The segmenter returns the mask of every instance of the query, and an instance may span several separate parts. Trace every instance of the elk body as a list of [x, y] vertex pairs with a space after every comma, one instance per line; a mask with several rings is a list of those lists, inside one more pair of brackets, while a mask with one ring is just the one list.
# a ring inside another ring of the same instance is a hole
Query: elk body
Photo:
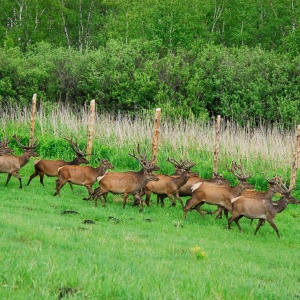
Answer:
[[70, 143], [71, 147], [77, 156], [71, 161], [59, 160], [40, 160], [34, 163], [35, 172], [31, 175], [28, 181], [27, 185], [29, 185], [32, 179], [39, 175], [40, 179], [40, 183], [44, 186], [44, 175], [48, 176], [49, 177], [57, 177], [58, 175], [58, 169], [61, 167], [68, 165], [74, 165], [87, 164], [90, 162], [84, 157], [85, 155], [83, 152], [79, 150], [78, 144], [74, 142], [66, 137], [65, 139]]
[[18, 173], [20, 169], [28, 163], [31, 157], [36, 157], [38, 156], [36, 152], [35, 151], [36, 145], [30, 146], [26, 146], [22, 145], [16, 135], [13, 135], [13, 137], [17, 142], [19, 146], [23, 149], [24, 153], [20, 156], [18, 156], [10, 154], [6, 154], [2, 156], [0, 156], [0, 173], [8, 173], [7, 180], [6, 179], [6, 184], [7, 186], [9, 182], [12, 175], [13, 176], [19, 179], [20, 186], [18, 187], [22, 188], [22, 182], [21, 177]]
[[58, 169], [58, 178], [56, 181], [56, 191], [53, 196], [60, 195], [60, 191], [63, 186], [68, 182], [73, 184], [85, 186], [88, 190], [89, 196], [93, 193], [92, 186], [96, 181], [98, 177], [104, 175], [107, 169], [112, 169], [115, 167], [105, 159], [99, 159], [100, 165], [96, 168], [89, 166], [78, 166], [70, 165], [64, 166]]
[[[146, 156], [142, 156], [139, 151], [139, 146], [138, 149], [138, 156], [134, 153], [129, 155], [137, 159], [142, 167], [142, 169], [138, 172], [129, 171], [127, 172], [113, 172], [105, 174], [106, 175], [99, 179], [99, 187], [95, 189], [92, 195], [96, 208], [97, 206], [97, 200], [103, 198], [106, 203], [107, 199], [107, 193], [119, 194], [123, 194], [123, 208], [125, 208], [126, 202], [129, 194], [134, 196], [135, 203], [141, 203], [141, 210], [143, 207], [143, 201], [140, 196], [140, 192], [143, 187], [150, 181], [157, 181], [158, 179], [152, 172], [152, 171], [161, 169], [153, 164], [154, 158], [147, 161]], [[103, 199], [101, 204], [104, 205]]]
[[[196, 207], [197, 211], [203, 216], [204, 216], [200, 209], [201, 206], [205, 203], [216, 205], [220, 207], [224, 208], [230, 212], [232, 211], [231, 199], [232, 199], [242, 194], [245, 189], [253, 189], [253, 185], [249, 184], [246, 180], [253, 175], [245, 175], [243, 169], [233, 162], [231, 170], [230, 171], [236, 176], [239, 181], [238, 185], [234, 187], [229, 186], [225, 186], [212, 183], [204, 182], [200, 182], [194, 185], [192, 189], [192, 198], [187, 203], [184, 208], [184, 218], [186, 218], [186, 214], [191, 208]], [[238, 173], [240, 169], [242, 172]]]
[[281, 192], [284, 196], [279, 200], [274, 202], [270, 199], [261, 199], [253, 198], [242, 196], [232, 199], [232, 215], [228, 222], [228, 229], [231, 229], [231, 223], [234, 221], [237, 225], [240, 231], [243, 231], [238, 221], [244, 216], [250, 219], [260, 219], [254, 233], [255, 235], [264, 222], [268, 221], [277, 234], [278, 238], [281, 238], [277, 227], [274, 222], [274, 219], [278, 213], [282, 212], [290, 203], [295, 204], [299, 204], [299, 201], [297, 199], [290, 195], [291, 190], [288, 190], [285, 185], [281, 185]]

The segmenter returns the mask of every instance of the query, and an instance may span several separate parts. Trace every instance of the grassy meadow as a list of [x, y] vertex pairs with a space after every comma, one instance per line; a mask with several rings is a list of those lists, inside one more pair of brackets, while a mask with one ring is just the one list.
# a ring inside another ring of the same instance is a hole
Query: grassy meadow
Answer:
[[[68, 185], [62, 188], [60, 198], [54, 196], [55, 178], [44, 177], [44, 188], [37, 177], [26, 187], [27, 180], [33, 172], [33, 158], [20, 172], [23, 182], [23, 189], [19, 189], [19, 181], [13, 176], [6, 188], [6, 174], [0, 174], [0, 218], [2, 233], [0, 239], [0, 299], [11, 299], [175, 299], [300, 299], [300, 253], [300, 206], [291, 205], [274, 219], [281, 235], [280, 240], [269, 224], [262, 226], [256, 236], [253, 235], [257, 220], [251, 226], [249, 220], [241, 219], [240, 224], [244, 230], [241, 234], [233, 223], [234, 230], [226, 230], [226, 218], [216, 220], [209, 214], [203, 220], [196, 211], [189, 212], [185, 221], [180, 204], [170, 208], [168, 199], [164, 208], [156, 205], [156, 197], [152, 196], [152, 204], [141, 212], [129, 201], [123, 210], [120, 195], [110, 195], [106, 207], [95, 208], [93, 202], [81, 200], [87, 195], [87, 189], [75, 185], [73, 192]], [[242, 128], [229, 122], [222, 122], [220, 137], [219, 170], [233, 185], [237, 183], [225, 166], [233, 161], [242, 161], [245, 169], [254, 175], [249, 180], [258, 190], [267, 188], [262, 172], [271, 177], [275, 173], [287, 181], [290, 177], [295, 141], [295, 132], [283, 132], [277, 127]], [[153, 131], [154, 111], [153, 116], [142, 113], [134, 118], [96, 114], [95, 132], [91, 165], [97, 166], [97, 158], [107, 158], [115, 167], [114, 171], [139, 170], [139, 164], [127, 154], [139, 145], [150, 156]], [[212, 173], [214, 144], [214, 125], [195, 121], [170, 121], [162, 114], [158, 161], [162, 173], [172, 174], [173, 166], [166, 162], [167, 157], [187, 158], [197, 164], [193, 169], [206, 178], [210, 178]], [[55, 108], [41, 106], [37, 113], [35, 133], [40, 158], [72, 160], [73, 155], [67, 142], [63, 140], [64, 136], [77, 138], [81, 148], [86, 147], [89, 117], [87, 107], [76, 113], [66, 106]], [[29, 139], [30, 109], [17, 112], [1, 112], [1, 127], [8, 137], [16, 133], [24, 143]], [[299, 180], [292, 194], [300, 200]], [[20, 154], [22, 154], [13, 140], [10, 145]], [[206, 209], [213, 210], [212, 206], [206, 205]], [[1, 131], [0, 140], [4, 137]], [[77, 213], [64, 213], [70, 211]]]

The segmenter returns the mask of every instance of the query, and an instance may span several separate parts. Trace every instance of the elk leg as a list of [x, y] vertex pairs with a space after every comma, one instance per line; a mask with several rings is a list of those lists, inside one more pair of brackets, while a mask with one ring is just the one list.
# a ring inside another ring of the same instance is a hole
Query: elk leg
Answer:
[[169, 199], [171, 202], [170, 208], [171, 206], [175, 207], [176, 205], [176, 201], [173, 197], [173, 195], [167, 195]]
[[35, 171], [30, 177], [27, 183], [27, 186], [30, 184], [31, 180], [37, 176], [38, 174], [38, 173], [35, 169]]
[[199, 202], [199, 200], [191, 198], [188, 202], [189, 203], [185, 205], [184, 210], [184, 219], [186, 219], [186, 215], [189, 210], [202, 202], [204, 201], [200, 200]]
[[[259, 219], [257, 226], [255, 230], [254, 234], [255, 236], [258, 230], [264, 222], [266, 220], [262, 219]], [[274, 228], [277, 233], [278, 231], [276, 227], [276, 229]], [[272, 224], [271, 226], [273, 227]]]
[[145, 202], [148, 207], [150, 206], [150, 202], [151, 194], [152, 194], [150, 190], [149, 192], [145, 192], [146, 194], [146, 198]]
[[201, 215], [202, 219], [203, 218], [205, 217], [204, 210], [201, 210], [201, 206], [205, 203], [203, 202], [200, 203], [193, 208]]
[[124, 194], [123, 199], [123, 206], [122, 204], [123, 210], [125, 208], [128, 196], [128, 194]]
[[243, 231], [239, 223], [239, 220], [244, 216], [242, 215], [238, 217], [234, 220], [236, 224], [241, 232]]
[[[232, 229], [231, 224], [234, 220], [240, 230], [241, 232], [242, 230], [242, 229], [239, 224], [238, 221], [242, 216], [239, 214], [235, 214], [234, 211], [231, 217], [228, 221], [228, 229]], [[235, 221], [236, 219], [237, 221], [237, 222]]]
[[21, 188], [22, 188], [22, 184], [21, 177], [18, 173], [11, 173], [11, 174], [9, 173], [7, 177], [6, 186], [7, 186], [10, 180], [11, 176], [13, 176], [19, 179], [20, 186], [18, 187]]
[[60, 181], [58, 178], [56, 181], [56, 193], [55, 191], [54, 196], [58, 195], [60, 198], [60, 191], [62, 187], [66, 184], [66, 180], [65, 182], [60, 182]]
[[177, 200], [178, 198], [178, 200], [181, 204], [183, 209], [184, 209], [184, 205], [182, 200], [179, 195], [178, 192], [174, 195]]
[[73, 191], [73, 186], [71, 182], [69, 182], [69, 185], [72, 191]]
[[84, 197], [86, 198], [83, 198], [83, 200], [89, 200], [89, 199], [93, 192], [91, 185], [83, 185], [87, 188], [88, 192], [88, 198]]
[[[272, 226], [276, 233], [278, 237], [279, 239], [280, 237], [280, 235], [277, 227], [274, 222], [274, 220], [267, 220], [271, 226]], [[264, 223], [263, 221], [262, 225]]]

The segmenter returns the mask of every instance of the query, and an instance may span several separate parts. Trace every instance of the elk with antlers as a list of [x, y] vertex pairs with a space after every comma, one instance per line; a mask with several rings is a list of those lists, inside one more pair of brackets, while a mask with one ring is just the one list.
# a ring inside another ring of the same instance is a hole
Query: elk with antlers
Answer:
[[184, 218], [186, 218], [186, 214], [191, 208], [195, 207], [200, 214], [204, 216], [200, 208], [204, 203], [215, 205], [227, 209], [230, 213], [232, 209], [231, 203], [231, 199], [232, 199], [240, 195], [246, 189], [253, 189], [253, 185], [250, 184], [246, 181], [253, 175], [251, 174], [246, 175], [244, 171], [242, 166], [238, 166], [234, 161], [230, 170], [227, 166], [229, 171], [235, 175], [239, 182], [237, 186], [233, 187], [225, 185], [220, 185], [212, 183], [204, 182], [200, 182], [196, 184], [192, 187], [192, 197], [190, 201], [188, 201], [184, 208]]
[[[75, 152], [76, 156], [73, 160], [68, 162], [64, 160], [40, 160], [34, 163], [35, 172], [31, 175], [28, 181], [27, 185], [29, 185], [32, 179], [39, 175], [40, 179], [40, 183], [44, 186], [44, 175], [47, 175], [49, 177], [57, 177], [58, 175], [58, 169], [63, 166], [69, 165], [73, 165], [88, 164], [89, 162], [85, 157], [85, 153], [79, 149], [79, 148], [78, 144], [73, 141], [72, 138], [65, 137], [64, 139], [69, 142], [70, 145], [73, 151]], [[71, 188], [72, 186], [70, 182]]]
[[141, 195], [142, 196], [146, 193], [146, 203], [148, 207], [150, 204], [150, 198], [152, 193], [157, 194], [157, 203], [161, 202], [161, 206], [164, 206], [164, 198], [167, 197], [169, 198], [172, 204], [171, 205], [176, 206], [176, 198], [181, 204], [183, 208], [184, 206], [182, 200], [179, 195], [179, 188], [185, 184], [189, 178], [198, 177], [197, 173], [190, 171], [190, 170], [195, 164], [188, 161], [180, 159], [180, 162], [178, 162], [173, 158], [167, 158], [167, 161], [175, 165], [176, 171], [175, 173], [180, 174], [180, 175], [171, 176], [163, 174], [156, 175], [159, 180], [157, 181], [152, 181], [146, 184]]
[[23, 149], [24, 153], [20, 156], [12, 155], [13, 154], [8, 154], [1, 156], [0, 157], [0, 173], [8, 173], [6, 184], [7, 185], [11, 177], [12, 176], [13, 176], [19, 179], [20, 185], [19, 187], [22, 188], [22, 182], [21, 177], [18, 173], [21, 168], [27, 164], [30, 159], [30, 157], [36, 157], [38, 156], [36, 152], [35, 151], [36, 145], [28, 146], [22, 145], [16, 135], [14, 133], [13, 137], [17, 142], [18, 145]]
[[130, 152], [129, 155], [135, 158], [139, 162], [142, 167], [141, 171], [135, 172], [131, 171], [125, 172], [111, 172], [106, 174], [101, 178], [99, 178], [99, 187], [95, 189], [92, 195], [96, 208], [97, 206], [97, 200], [102, 198], [102, 206], [107, 200], [107, 195], [109, 192], [115, 194], [123, 194], [123, 208], [125, 207], [128, 195], [133, 195], [136, 203], [140, 203], [140, 209], [143, 209], [143, 201], [140, 195], [141, 189], [150, 181], [158, 181], [158, 177], [151, 172], [161, 170], [158, 166], [154, 165], [155, 157], [148, 161], [145, 154], [143, 157], [140, 153], [139, 144], [137, 148], [138, 152], [138, 155], [136, 155], [134, 149], [132, 155]]
[[232, 215], [228, 222], [228, 229], [231, 229], [231, 223], [234, 221], [237, 225], [240, 231], [243, 231], [238, 221], [244, 216], [250, 219], [260, 219], [253, 235], [255, 235], [264, 222], [268, 221], [277, 234], [278, 238], [281, 238], [277, 227], [274, 222], [274, 219], [278, 213], [282, 212], [290, 203], [295, 204], [299, 204], [299, 201], [297, 199], [290, 195], [292, 189], [288, 189], [280, 177], [274, 183], [280, 188], [282, 196], [280, 200], [274, 202], [270, 199], [260, 199], [252, 197], [247, 197], [242, 195], [231, 200], [232, 204]]
[[60, 191], [63, 186], [68, 182], [73, 184], [85, 186], [87, 188], [89, 197], [93, 193], [92, 186], [96, 181], [98, 177], [104, 175], [107, 169], [113, 169], [114, 167], [108, 160], [104, 159], [99, 159], [100, 165], [96, 168], [89, 166], [82, 166], [68, 165], [58, 168], [58, 178], [56, 181], [56, 191], [53, 196], [60, 195]]

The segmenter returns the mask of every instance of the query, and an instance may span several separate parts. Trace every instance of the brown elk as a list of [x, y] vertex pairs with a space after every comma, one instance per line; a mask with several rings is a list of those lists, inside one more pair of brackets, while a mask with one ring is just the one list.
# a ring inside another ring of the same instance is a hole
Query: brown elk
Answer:
[[[194, 172], [193, 176], [189, 176], [189, 177], [182, 185], [178, 185], [178, 193], [179, 197], [190, 196], [192, 195], [192, 186], [197, 183], [202, 182], [210, 182], [222, 185], [229, 185], [229, 181], [228, 181], [220, 175], [215, 173], [214, 174], [214, 178], [210, 179], [205, 179], [201, 178], [198, 174]], [[173, 158], [172, 159], [168, 158], [167, 161], [173, 164], [175, 168], [175, 173], [171, 177], [176, 181], [180, 174], [184, 173], [185, 172], [190, 172], [190, 170], [194, 165], [195, 167], [195, 163], [185, 160], [180, 159], [180, 161], [178, 161]], [[159, 202], [163, 205], [164, 198], [168, 196], [166, 194], [164, 195], [158, 195], [157, 198], [157, 202]]]
[[57, 177], [58, 175], [58, 169], [63, 166], [70, 165], [74, 165], [87, 164], [90, 162], [83, 156], [85, 156], [84, 152], [82, 152], [79, 148], [78, 144], [73, 141], [72, 138], [65, 137], [64, 139], [69, 142], [70, 145], [73, 151], [75, 152], [76, 156], [72, 161], [58, 160], [40, 160], [34, 163], [35, 172], [31, 175], [28, 181], [27, 186], [29, 185], [32, 179], [39, 175], [40, 179], [40, 183], [44, 186], [44, 175], [47, 175], [49, 177]]
[[87, 188], [89, 197], [93, 193], [92, 186], [96, 181], [98, 177], [104, 175], [107, 169], [113, 169], [114, 167], [108, 160], [104, 159], [99, 159], [100, 163], [99, 167], [84, 166], [80, 166], [70, 165], [64, 166], [58, 169], [58, 178], [56, 181], [56, 191], [53, 196], [60, 195], [60, 191], [63, 186], [68, 182], [73, 184], [85, 186]]
[[237, 165], [236, 163], [232, 163], [232, 166], [230, 170], [235, 176], [238, 180], [239, 184], [233, 187], [226, 185], [220, 185], [212, 183], [204, 182], [200, 182], [194, 185], [192, 189], [192, 198], [187, 203], [184, 208], [184, 218], [186, 218], [186, 214], [191, 208], [195, 207], [202, 216], [203, 217], [204, 215], [200, 208], [204, 203], [215, 205], [224, 208], [230, 212], [231, 212], [232, 208], [230, 200], [240, 195], [246, 189], [253, 189], [253, 185], [249, 184], [247, 181], [253, 174], [246, 175], [242, 167]]
[[190, 171], [191, 167], [196, 165], [187, 161], [183, 161], [182, 158], [178, 163], [174, 158], [172, 159], [168, 158], [167, 161], [168, 161], [175, 165], [176, 161], [176, 173], [181, 175], [170, 176], [163, 174], [157, 174], [159, 181], [152, 181], [146, 184], [141, 195], [142, 196], [146, 193], [146, 203], [148, 207], [150, 204], [150, 198], [152, 193], [157, 194], [157, 204], [160, 200], [162, 206], [164, 206], [164, 198], [167, 197], [169, 198], [172, 204], [171, 205], [176, 206], [176, 198], [181, 204], [183, 208], [184, 206], [182, 200], [179, 195], [179, 188], [185, 184], [189, 179], [199, 175], [197, 173]]
[[143, 209], [143, 201], [140, 196], [140, 192], [143, 187], [150, 181], [156, 181], [159, 179], [151, 172], [160, 170], [161, 169], [153, 164], [155, 157], [150, 160], [146, 160], [146, 155], [144, 156], [140, 155], [139, 145], [138, 147], [138, 157], [134, 151], [129, 155], [137, 159], [142, 167], [140, 171], [136, 172], [132, 171], [124, 172], [111, 172], [106, 174], [101, 178], [99, 178], [99, 187], [95, 189], [92, 195], [96, 208], [97, 206], [97, 200], [102, 198], [102, 205], [104, 205], [104, 201], [107, 202], [107, 195], [109, 192], [115, 194], [123, 194], [123, 208], [125, 208], [126, 202], [129, 194], [134, 196], [135, 203], [140, 203], [140, 209]]
[[20, 156], [18, 156], [10, 154], [6, 154], [2, 156], [0, 156], [0, 173], [8, 173], [7, 179], [6, 181], [6, 185], [7, 187], [9, 181], [10, 181], [11, 176], [13, 176], [19, 179], [20, 185], [19, 187], [22, 188], [22, 182], [21, 177], [18, 173], [21, 168], [27, 164], [30, 159], [30, 157], [36, 157], [38, 156], [36, 152], [35, 151], [36, 145], [28, 146], [22, 145], [16, 135], [14, 133], [13, 137], [17, 142], [18, 145], [23, 149], [24, 153]]
[[259, 198], [240, 196], [232, 199], [232, 215], [228, 222], [228, 229], [231, 229], [231, 223], [234, 221], [237, 225], [240, 231], [243, 231], [238, 221], [244, 216], [250, 219], [260, 219], [254, 233], [255, 235], [264, 222], [268, 221], [277, 234], [278, 238], [281, 238], [277, 227], [274, 222], [274, 219], [278, 213], [282, 212], [290, 203], [295, 204], [299, 204], [299, 201], [297, 199], [290, 195], [292, 189], [287, 189], [286, 185], [283, 183], [281, 177], [279, 184], [277, 180], [276, 184], [280, 187], [282, 196], [280, 200], [274, 202], [270, 199], [257, 199]]

